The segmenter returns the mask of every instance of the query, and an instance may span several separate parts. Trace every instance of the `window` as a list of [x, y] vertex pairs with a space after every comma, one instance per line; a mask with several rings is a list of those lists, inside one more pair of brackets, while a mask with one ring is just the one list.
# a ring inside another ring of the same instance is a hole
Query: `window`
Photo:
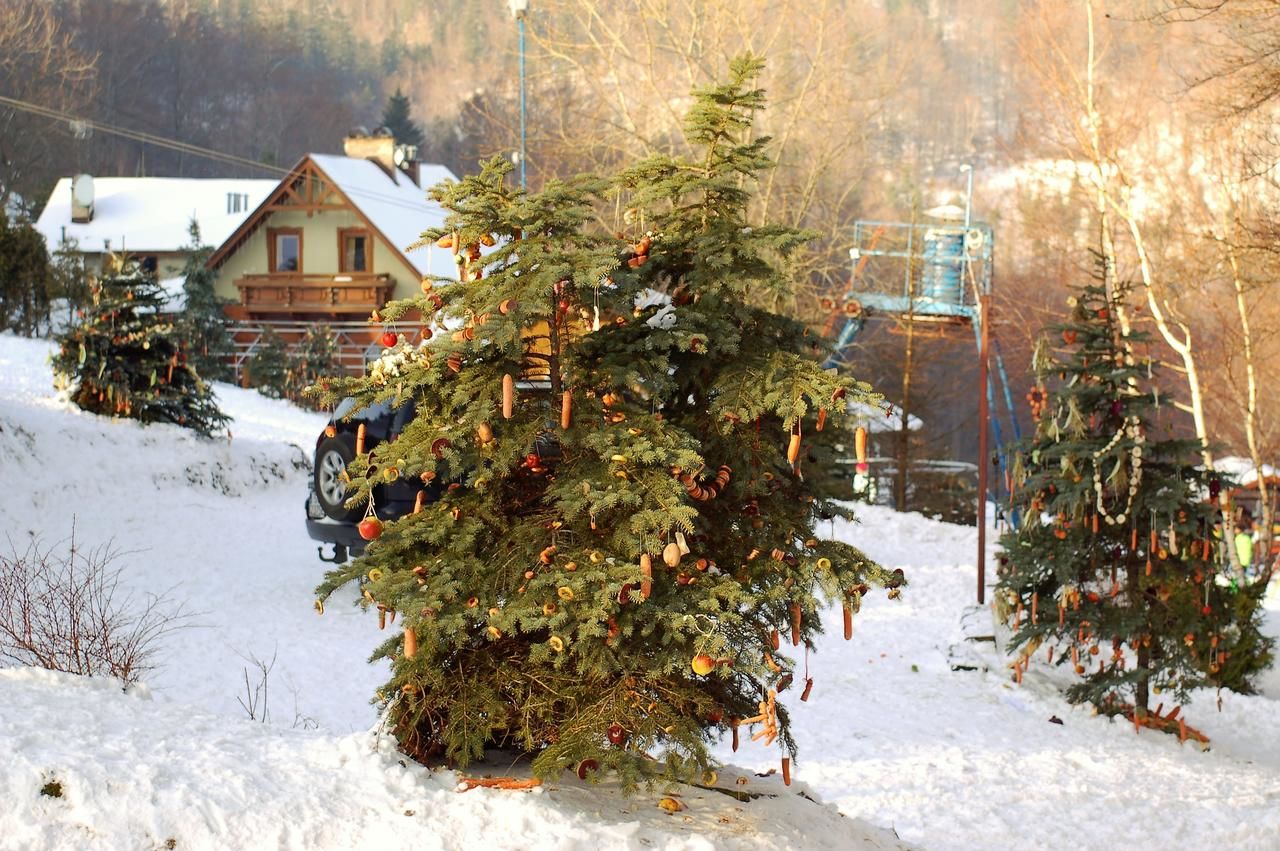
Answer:
[[293, 228], [287, 229], [268, 229], [269, 271], [273, 273], [294, 273], [302, 271], [302, 233], [300, 229]]
[[339, 229], [339, 267], [341, 272], [368, 272], [372, 270], [372, 241], [367, 230], [360, 229]]
[[227, 195], [227, 213], [230, 214], [247, 211], [248, 209], [248, 193], [233, 193], [229, 192]]

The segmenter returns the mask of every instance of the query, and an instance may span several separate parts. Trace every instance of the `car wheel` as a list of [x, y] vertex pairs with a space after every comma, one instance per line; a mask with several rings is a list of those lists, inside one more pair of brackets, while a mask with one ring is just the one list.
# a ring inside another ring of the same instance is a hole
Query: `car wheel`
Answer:
[[354, 457], [354, 447], [338, 436], [323, 441], [317, 449], [313, 479], [313, 489], [326, 516], [339, 521], [357, 520], [363, 513], [362, 509], [348, 509], [344, 504], [348, 494], [348, 487], [342, 477], [348, 464]]

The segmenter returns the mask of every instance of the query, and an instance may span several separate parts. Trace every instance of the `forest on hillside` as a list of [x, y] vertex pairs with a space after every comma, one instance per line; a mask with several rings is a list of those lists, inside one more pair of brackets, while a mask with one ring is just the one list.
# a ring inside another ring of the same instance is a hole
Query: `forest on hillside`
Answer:
[[[975, 167], [974, 211], [996, 231], [996, 328], [1021, 419], [1032, 346], [1042, 322], [1063, 312], [1066, 288], [1091, 274], [1100, 261], [1134, 285], [1140, 323], [1151, 323], [1159, 357], [1175, 366], [1170, 391], [1199, 415], [1169, 414], [1171, 428], [1214, 434], [1232, 451], [1276, 455], [1280, 402], [1260, 390], [1253, 367], [1278, 354], [1275, 309], [1264, 296], [1274, 267], [1268, 225], [1276, 202], [1271, 127], [1278, 33], [1277, 4], [1227, 0], [807, 0], [532, 0], [527, 19], [529, 184], [687, 147], [679, 126], [691, 89], [719, 77], [731, 56], [750, 50], [766, 56], [769, 108], [758, 123], [779, 163], [762, 188], [756, 214], [814, 232], [809, 248], [791, 261], [799, 296], [780, 307], [825, 328], [831, 322], [824, 301], [848, 290], [854, 223], [861, 219], [913, 220], [938, 204], [964, 204], [963, 163]], [[57, 111], [54, 119], [0, 104], [0, 202], [16, 193], [34, 212], [57, 178], [80, 170], [100, 175], [276, 176], [307, 151], [337, 151], [350, 128], [377, 126], [389, 94], [403, 89], [425, 134], [421, 157], [467, 174], [481, 158], [518, 149], [517, 29], [504, 0], [46, 0], [0, 0], [0, 95]], [[912, 365], [911, 407], [927, 424], [918, 453], [938, 457], [975, 456], [973, 333], [923, 328]], [[852, 366], [897, 402], [904, 393], [904, 323], [889, 320], [868, 324]], [[107, 133], [118, 127], [231, 155], [219, 160]], [[603, 210], [600, 225], [610, 228], [621, 211]]]

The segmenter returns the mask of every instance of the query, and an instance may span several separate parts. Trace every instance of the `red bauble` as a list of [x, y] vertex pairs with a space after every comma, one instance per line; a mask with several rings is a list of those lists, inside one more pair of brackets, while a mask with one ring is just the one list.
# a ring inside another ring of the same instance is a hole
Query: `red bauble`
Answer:
[[397, 335], [391, 331], [386, 331], [381, 336], [380, 340], [383, 346], [387, 348], [390, 348], [396, 345], [398, 341]]
[[1212, 612], [1212, 607], [1208, 605], [1204, 605], [1201, 610], [1202, 615], [1209, 616]]
[[372, 541], [381, 535], [383, 531], [383, 522], [376, 517], [370, 516], [361, 521], [358, 525], [358, 531], [361, 537], [367, 541]]
[[609, 742], [614, 745], [619, 746], [624, 745], [628, 738], [627, 731], [619, 724], [615, 722], [608, 727], [606, 734]]

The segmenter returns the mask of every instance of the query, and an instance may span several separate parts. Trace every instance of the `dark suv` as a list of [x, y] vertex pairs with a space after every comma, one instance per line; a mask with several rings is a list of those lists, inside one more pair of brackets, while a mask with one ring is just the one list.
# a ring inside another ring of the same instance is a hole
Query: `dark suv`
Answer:
[[[326, 430], [317, 439], [312, 487], [306, 502], [307, 532], [312, 539], [334, 547], [333, 556], [325, 556], [323, 546], [318, 549], [321, 560], [341, 564], [350, 556], [362, 554], [366, 544], [356, 528], [365, 513], [364, 505], [350, 510], [344, 506], [349, 490], [341, 475], [355, 455], [356, 437], [360, 424], [366, 425], [365, 452], [386, 441], [395, 441], [415, 416], [417, 406], [411, 401], [393, 410], [388, 403], [377, 404], [352, 415], [356, 402], [346, 398], [335, 410], [332, 423], [335, 434], [329, 437]], [[425, 502], [435, 502], [443, 491], [439, 480], [424, 486], [417, 478], [402, 478], [390, 483], [381, 483], [373, 488], [377, 516], [384, 521], [398, 519], [412, 511], [419, 493], [425, 492]], [[537, 393], [547, 411], [546, 429], [538, 436], [530, 451], [552, 466], [561, 458], [561, 448], [553, 429], [553, 414], [558, 417], [558, 406], [553, 413], [548, 403], [549, 385], [545, 382], [519, 382], [516, 386], [519, 391]]]
[[[344, 503], [350, 491], [341, 477], [348, 463], [355, 457], [356, 435], [361, 423], [366, 427], [365, 446], [366, 452], [383, 442], [396, 440], [415, 415], [415, 405], [411, 402], [393, 410], [388, 403], [373, 405], [344, 420], [357, 404], [353, 399], [345, 399], [335, 411], [332, 424], [334, 436], [322, 431], [316, 443], [312, 488], [306, 501], [306, 524], [311, 539], [334, 546], [333, 556], [325, 557], [323, 546], [318, 549], [322, 560], [341, 564], [346, 561], [349, 555], [360, 555], [366, 544], [357, 531], [357, 525], [365, 513], [364, 505], [349, 510]], [[424, 486], [415, 479], [403, 479], [377, 485], [373, 491], [377, 515], [384, 520], [396, 519], [410, 512], [420, 491], [426, 491], [428, 502], [439, 496], [439, 485]]]

